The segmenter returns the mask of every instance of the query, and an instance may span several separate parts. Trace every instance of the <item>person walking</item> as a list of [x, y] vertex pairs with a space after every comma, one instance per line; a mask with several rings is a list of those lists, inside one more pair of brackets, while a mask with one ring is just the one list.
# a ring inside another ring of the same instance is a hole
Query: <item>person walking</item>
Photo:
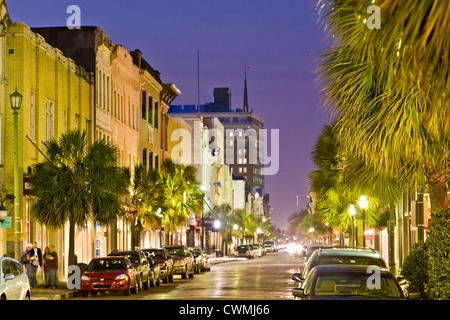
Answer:
[[48, 254], [50, 254], [50, 250], [48, 246], [44, 249], [43, 260], [43, 265], [45, 284], [46, 282], [45, 288], [49, 288], [50, 287], [49, 280], [49, 275], [48, 266], [50, 262], [51, 256]]
[[[25, 257], [22, 262], [25, 268], [29, 282], [31, 277], [31, 264], [32, 260], [31, 255], [32, 244], [28, 244], [26, 247], [25, 255], [24, 255]], [[31, 286], [31, 282], [30, 281], [30, 286]]]
[[57, 276], [58, 260], [58, 256], [54, 245], [49, 246], [49, 252], [46, 257], [46, 268], [48, 275], [48, 280], [47, 285], [52, 289], [57, 289]]
[[30, 287], [35, 288], [33, 287], [37, 287], [37, 273], [40, 266], [42, 266], [42, 254], [40, 248], [38, 248], [36, 240], [32, 246], [32, 247], [30, 251], [31, 255], [31, 270], [29, 280], [30, 278]]

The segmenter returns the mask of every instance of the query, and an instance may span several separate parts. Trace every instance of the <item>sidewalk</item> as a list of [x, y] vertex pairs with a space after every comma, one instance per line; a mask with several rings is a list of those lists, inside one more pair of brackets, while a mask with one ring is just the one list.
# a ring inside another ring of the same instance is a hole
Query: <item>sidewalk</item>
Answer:
[[45, 284], [41, 283], [37, 286], [39, 287], [31, 288], [31, 300], [58, 300], [69, 299], [80, 295], [80, 290], [71, 290], [67, 288], [67, 283], [62, 282], [58, 282], [58, 286], [57, 289], [44, 288]]

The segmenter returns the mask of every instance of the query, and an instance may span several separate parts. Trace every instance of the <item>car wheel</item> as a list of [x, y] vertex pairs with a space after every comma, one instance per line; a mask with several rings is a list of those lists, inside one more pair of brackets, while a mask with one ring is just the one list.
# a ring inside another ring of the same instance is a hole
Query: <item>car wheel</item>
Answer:
[[194, 277], [195, 270], [194, 265], [191, 270], [191, 274], [190, 272], [189, 277], [191, 279], [195, 278]]
[[171, 273], [169, 276], [169, 282], [173, 282], [173, 278], [174, 280], [173, 276], [174, 278], [173, 269]]
[[187, 269], [187, 264], [184, 268], [184, 272], [182, 274], [182, 279], [187, 279], [188, 274]]
[[31, 300], [30, 293], [31, 292], [27, 292], [25, 296], [24, 300]]
[[156, 282], [156, 286], [160, 286], [161, 282], [161, 280], [159, 276], [158, 277]]
[[152, 277], [152, 279], [150, 283], [151, 288], [152, 287], [155, 287], [156, 285], [156, 281], [155, 277]]
[[[127, 288], [123, 291], [123, 295], [125, 296], [129, 296], [131, 293], [131, 287], [130, 289], [131, 284], [131, 280], [132, 279], [128, 278], [128, 283]], [[136, 285], [137, 287], [137, 278], [136, 281], [135, 290], [137, 290]]]
[[[138, 282], [137, 280], [134, 288], [130, 288], [130, 291], [131, 293], [136, 294], [139, 292], [140, 288], [138, 284]], [[128, 286], [130, 287], [130, 285]]]
[[148, 275], [147, 280], [143, 285], [143, 288], [146, 290], [148, 290], [151, 285], [150, 281], [149, 277], [150, 278]]

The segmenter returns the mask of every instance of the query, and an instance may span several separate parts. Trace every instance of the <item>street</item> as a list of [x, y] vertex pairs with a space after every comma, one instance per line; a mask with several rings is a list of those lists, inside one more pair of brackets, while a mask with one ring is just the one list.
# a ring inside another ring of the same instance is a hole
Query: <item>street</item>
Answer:
[[195, 275], [194, 279], [183, 280], [180, 276], [174, 276], [174, 282], [151, 288], [129, 296], [124, 296], [120, 293], [109, 292], [83, 298], [72, 298], [76, 300], [146, 300], [150, 299], [175, 300], [229, 299], [250, 300], [293, 300], [291, 290], [298, 285], [290, 278], [294, 272], [302, 272], [304, 259], [301, 255], [281, 251], [276, 253], [269, 253], [265, 256], [253, 259], [221, 263], [213, 265], [210, 272], [204, 272]]

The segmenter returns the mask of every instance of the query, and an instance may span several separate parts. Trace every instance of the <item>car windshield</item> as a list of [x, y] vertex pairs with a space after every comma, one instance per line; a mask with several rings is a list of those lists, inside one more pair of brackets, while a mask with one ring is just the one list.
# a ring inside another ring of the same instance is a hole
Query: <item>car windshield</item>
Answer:
[[126, 269], [125, 263], [123, 259], [98, 259], [91, 261], [87, 269], [89, 271], [101, 271], [118, 270], [122, 270]]
[[140, 260], [138, 255], [136, 254], [128, 254], [122, 253], [124, 254], [119, 253], [115, 254], [114, 255], [118, 256], [122, 256], [126, 257], [130, 260], [132, 264], [140, 264]]
[[241, 245], [237, 247], [237, 250], [248, 250], [248, 246], [244, 245]]
[[381, 267], [386, 267], [383, 261], [380, 259], [369, 257], [360, 257], [354, 256], [350, 257], [340, 256], [335, 256], [327, 257], [329, 256], [325, 257], [321, 257], [319, 260], [317, 265], [337, 265], [341, 264], [350, 265], [375, 265]]
[[164, 258], [164, 254], [160, 251], [146, 251], [148, 256], [153, 258], [162, 259]]
[[184, 250], [182, 249], [175, 248], [171, 248], [169, 249], [168, 250], [168, 251], [170, 255], [179, 256], [184, 256]]
[[374, 278], [377, 274], [369, 273], [345, 273], [333, 274], [328, 274], [318, 275], [315, 284], [313, 296], [361, 296], [387, 298], [401, 298], [402, 295], [393, 277], [386, 274], [379, 274], [377, 278]]

